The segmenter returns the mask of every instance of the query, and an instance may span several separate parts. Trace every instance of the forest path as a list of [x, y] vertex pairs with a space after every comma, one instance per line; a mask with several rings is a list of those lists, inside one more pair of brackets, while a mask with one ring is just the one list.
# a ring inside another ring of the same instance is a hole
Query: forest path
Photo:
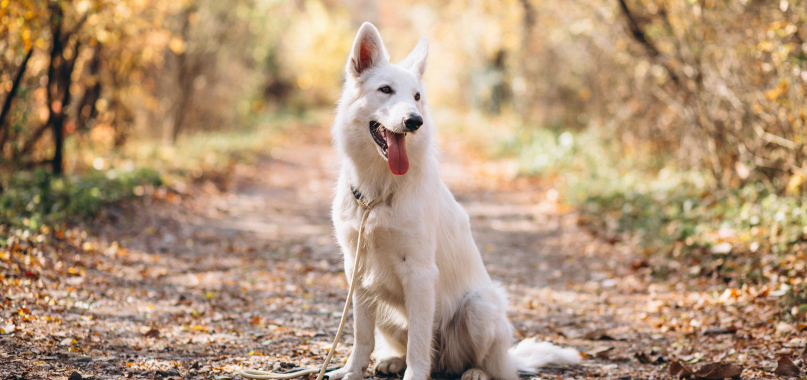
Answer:
[[[65, 378], [75, 371], [97, 379], [179, 377], [189, 378], [236, 377], [238, 369], [280, 369], [319, 365], [334, 334], [347, 290], [340, 253], [331, 232], [330, 205], [338, 162], [324, 131], [310, 131], [309, 137], [297, 137], [253, 165], [236, 165], [224, 192], [211, 183], [193, 187], [185, 196], [168, 196], [130, 211], [131, 217], [114, 223], [97, 223], [94, 232], [105, 252], [84, 260], [96, 260], [84, 277], [75, 277], [51, 291], [52, 298], [68, 300], [56, 305], [61, 323], [32, 322], [26, 334], [4, 339], [6, 356], [20, 355], [4, 373], [7, 377], [27, 366], [28, 377]], [[692, 348], [672, 346], [681, 334], [661, 329], [662, 311], [678, 304], [683, 296], [668, 285], [650, 283], [650, 270], [626, 248], [618, 249], [595, 238], [577, 226], [577, 215], [560, 203], [550, 183], [508, 176], [508, 162], [488, 162], [464, 150], [460, 145], [445, 144], [442, 171], [444, 180], [470, 216], [474, 235], [491, 276], [502, 283], [511, 295], [509, 313], [519, 339], [534, 336], [599, 356], [586, 359], [581, 366], [545, 369], [536, 377], [567, 378], [604, 377], [659, 378], [665, 370], [660, 364], [640, 364], [637, 353], [653, 360], [658, 356], [693, 354]], [[342, 343], [352, 345], [352, 326], [349, 322]], [[343, 345], [333, 362], [341, 363], [348, 351]], [[115, 250], [115, 241], [127, 249]]]

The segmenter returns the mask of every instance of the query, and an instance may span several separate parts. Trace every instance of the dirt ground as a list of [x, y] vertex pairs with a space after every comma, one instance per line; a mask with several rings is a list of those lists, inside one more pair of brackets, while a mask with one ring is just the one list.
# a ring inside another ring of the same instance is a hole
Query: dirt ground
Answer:
[[[5, 286], [0, 343], [0, 379], [114, 379], [133, 378], [238, 379], [240, 369], [287, 369], [320, 365], [336, 329], [347, 290], [340, 254], [332, 234], [329, 210], [338, 163], [327, 138], [319, 131], [312, 137], [296, 139], [253, 165], [237, 165], [225, 191], [210, 182], [191, 187], [182, 194], [157, 190], [147, 202], [116, 206], [86, 229], [71, 229], [56, 238], [63, 246], [60, 263], [71, 276], [62, 279], [42, 273], [4, 274], [17, 279], [16, 286]], [[626, 244], [611, 245], [579, 227], [573, 209], [558, 202], [559, 195], [550, 182], [514, 177], [508, 162], [488, 162], [465, 151], [460, 145], [445, 144], [443, 178], [470, 215], [474, 235], [490, 274], [510, 292], [510, 314], [518, 339], [533, 337], [576, 348], [587, 355], [580, 366], [547, 368], [525, 378], [574, 378], [645, 379], [669, 378], [668, 365], [674, 358], [695, 369], [705, 363], [725, 362], [744, 366], [743, 378], [770, 378], [780, 355], [798, 357], [804, 344], [805, 332], [786, 324], [773, 324], [772, 295], [752, 289], [725, 290], [718, 279], [661, 279], [653, 274], [653, 263]], [[349, 325], [334, 361], [339, 366], [353, 342]]]

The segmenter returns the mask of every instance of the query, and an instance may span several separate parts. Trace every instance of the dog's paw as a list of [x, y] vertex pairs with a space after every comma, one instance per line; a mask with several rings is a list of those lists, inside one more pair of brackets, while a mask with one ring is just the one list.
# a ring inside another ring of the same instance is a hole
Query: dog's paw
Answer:
[[345, 367], [326, 373], [326, 377], [330, 380], [359, 380], [363, 379], [364, 375], [364, 371], [352, 371], [347, 368], [348, 367]]
[[461, 380], [490, 380], [490, 377], [483, 371], [479, 369], [469, 369], [462, 374]]
[[391, 357], [380, 360], [375, 367], [375, 374], [392, 375], [397, 374], [403, 372], [406, 368], [406, 363], [404, 359], [399, 357]]

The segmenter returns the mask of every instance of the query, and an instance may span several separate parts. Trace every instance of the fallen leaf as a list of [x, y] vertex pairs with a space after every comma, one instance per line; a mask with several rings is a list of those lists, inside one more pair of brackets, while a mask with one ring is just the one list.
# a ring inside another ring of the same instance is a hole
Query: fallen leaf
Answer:
[[592, 357], [594, 357], [607, 358], [610, 351], [611, 352], [614, 348], [615, 347], [603, 346], [599, 346], [586, 353], [588, 355]]
[[774, 373], [779, 376], [793, 377], [797, 377], [801, 376], [801, 370], [788, 358], [783, 356], [778, 359], [778, 364], [776, 369]]
[[591, 340], [617, 340], [607, 334], [606, 330], [599, 329], [589, 332], [582, 336], [582, 339]]
[[794, 326], [789, 324], [785, 322], [779, 322], [776, 326], [776, 332], [782, 335], [785, 335], [796, 332], [797, 330]]
[[160, 336], [160, 333], [158, 329], [156, 328], [152, 328], [145, 333], [144, 332], [144, 336], [148, 337], [157, 338]]
[[729, 363], [709, 363], [700, 368], [693, 376], [696, 378], [701, 379], [719, 380], [721, 379], [739, 377], [745, 367]]
[[4, 335], [6, 334], [10, 334], [14, 332], [16, 327], [14, 324], [8, 323], [1, 326], [0, 327], [0, 334]]
[[64, 339], [58, 344], [61, 346], [69, 346], [78, 342], [71, 337], [69, 337]]
[[672, 377], [678, 375], [682, 378], [687, 378], [692, 376], [693, 372], [688, 368], [676, 360], [675, 360], [670, 363], [669, 370]]
[[643, 268], [649, 267], [649, 263], [648, 263], [647, 259], [638, 259], [632, 262], [631, 262], [630, 266], [632, 270], [637, 270]]
[[794, 353], [791, 349], [783, 349], [776, 352], [775, 353], [776, 356], [779, 357], [783, 356], [787, 357], [791, 357]]

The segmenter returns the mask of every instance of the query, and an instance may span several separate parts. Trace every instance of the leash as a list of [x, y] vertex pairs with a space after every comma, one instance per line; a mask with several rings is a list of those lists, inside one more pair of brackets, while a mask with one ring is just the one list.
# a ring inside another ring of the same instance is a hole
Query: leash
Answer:
[[364, 209], [358, 234], [357, 243], [355, 264], [353, 269], [348, 293], [343, 312], [337, 332], [331, 348], [320, 370], [313, 368], [289, 373], [274, 373], [266, 371], [252, 370], [243, 370], [239, 373], [243, 378], [264, 380], [265, 379], [276, 379], [285, 380], [315, 373], [319, 373], [316, 380], [322, 380], [326, 370], [336, 350], [339, 341], [341, 337], [351, 303], [352, 297], [358, 276], [358, 269], [361, 250], [362, 237], [366, 221], [372, 208], [381, 201], [383, 197], [379, 197], [368, 204], [362, 199], [361, 194], [351, 187], [358, 205]]

